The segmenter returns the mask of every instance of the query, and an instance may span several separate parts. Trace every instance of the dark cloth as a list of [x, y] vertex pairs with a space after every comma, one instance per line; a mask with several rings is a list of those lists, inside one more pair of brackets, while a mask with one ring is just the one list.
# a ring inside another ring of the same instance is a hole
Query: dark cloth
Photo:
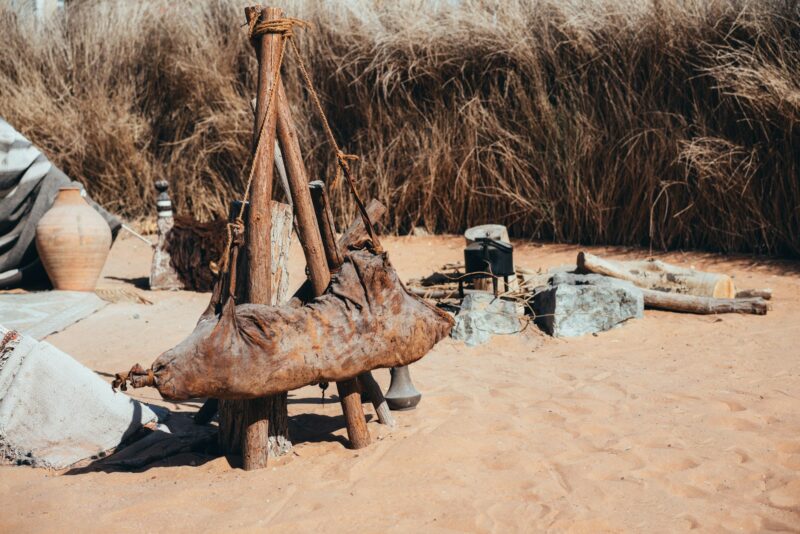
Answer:
[[[78, 185], [57, 168], [30, 142], [5, 121], [0, 118], [0, 288], [39, 285], [47, 282], [35, 245], [35, 227], [44, 214], [50, 209], [60, 188], [71, 185]], [[87, 196], [86, 200], [107, 220], [113, 237], [121, 227], [121, 221], [98, 205]]]

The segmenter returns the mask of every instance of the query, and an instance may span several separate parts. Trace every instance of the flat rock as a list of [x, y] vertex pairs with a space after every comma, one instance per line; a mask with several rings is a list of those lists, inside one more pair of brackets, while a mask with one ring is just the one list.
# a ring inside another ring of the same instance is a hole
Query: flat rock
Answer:
[[68, 467], [78, 462], [115, 448], [142, 425], [156, 420], [156, 416], [151, 409], [121, 393], [112, 391], [112, 387], [91, 370], [46, 342], [38, 342], [32, 338], [0, 326], [0, 461], [59, 469]]
[[547, 333], [556, 337], [574, 337], [607, 330], [618, 325], [631, 318], [639, 318], [643, 316], [644, 303], [642, 291], [629, 282], [595, 274], [583, 275], [560, 272], [553, 275], [549, 286], [535, 295], [533, 301], [536, 324]]
[[515, 303], [497, 298], [490, 293], [468, 293], [463, 300], [461, 308], [455, 319], [455, 325], [451, 332], [451, 337], [457, 340], [462, 340], [469, 346], [476, 346], [487, 342], [493, 335], [514, 334], [520, 332], [520, 323]]

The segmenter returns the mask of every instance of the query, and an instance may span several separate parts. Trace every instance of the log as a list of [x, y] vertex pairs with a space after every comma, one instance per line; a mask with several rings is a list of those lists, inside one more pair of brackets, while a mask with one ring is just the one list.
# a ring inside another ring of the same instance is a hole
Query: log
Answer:
[[643, 289], [645, 307], [649, 308], [678, 312], [702, 314], [739, 313], [745, 314], [766, 315], [768, 308], [767, 302], [761, 298], [715, 298], [673, 293], [667, 293], [662, 291], [649, 289]]
[[693, 269], [683, 268], [653, 259], [642, 261], [617, 261], [607, 260], [586, 252], [579, 252], [577, 261], [578, 272], [587, 273], [595, 273], [628, 281], [642, 288], [656, 290], [663, 292], [684, 294], [703, 297], [726, 298], [734, 298], [737, 293], [732, 279], [728, 275], [699, 271]]
[[325, 183], [319, 180], [316, 180], [309, 183], [309, 189], [320, 230], [323, 245], [329, 269], [332, 271], [338, 270], [341, 265], [343, 260], [336, 240], [334, 224], [332, 218], [332, 214], [327, 195], [325, 191]]
[[762, 289], [754, 289], [737, 291], [736, 298], [753, 298], [758, 297], [762, 298], [766, 300], [771, 300], [772, 296], [772, 290], [768, 288]]
[[340, 401], [346, 422], [348, 437], [352, 449], [357, 449], [363, 448], [369, 445], [371, 441], [365, 418], [363, 412], [361, 401], [361, 393], [357, 378], [337, 382], [337, 388]]
[[[370, 436], [368, 431], [361, 401], [360, 388], [357, 379], [353, 378], [348, 380], [337, 382], [337, 389], [345, 419], [348, 436], [352, 448], [357, 449], [368, 446], [370, 442]], [[308, 185], [317, 220], [329, 269], [333, 272], [338, 271], [343, 263], [343, 259], [336, 242], [334, 225], [324, 183], [320, 181], [315, 181]]]
[[[318, 220], [325, 219], [319, 225], [329, 267], [332, 271], [338, 270], [342, 263], [341, 249], [336, 240], [332, 215], [324, 182], [318, 180], [310, 182], [309, 187]], [[393, 427], [395, 423], [380, 388], [372, 375], [371, 370], [359, 376], [360, 387], [367, 392], [380, 422]], [[356, 218], [357, 222], [363, 219]], [[363, 220], [361, 227], [363, 229]]]
[[[274, 153], [277, 116], [274, 101], [268, 113], [270, 87], [280, 81], [280, 71], [275, 77], [275, 70], [280, 60], [282, 39], [278, 34], [265, 34], [257, 37], [255, 45], [258, 63], [257, 99], [253, 138], [254, 167], [253, 178], [250, 188], [250, 203], [246, 234], [249, 261], [249, 272], [247, 278], [247, 302], [259, 304], [272, 304], [271, 267], [271, 220], [270, 203], [272, 198]], [[244, 401], [242, 411], [244, 435], [242, 442], [243, 467], [246, 471], [266, 467], [269, 454], [270, 415], [273, 410], [273, 402], [286, 405], [286, 399], [277, 394], [277, 399], [263, 398]], [[263, 21], [278, 19], [284, 14], [280, 8], [261, 8], [260, 16]], [[258, 7], [246, 7], [245, 14], [248, 21], [257, 14]]]

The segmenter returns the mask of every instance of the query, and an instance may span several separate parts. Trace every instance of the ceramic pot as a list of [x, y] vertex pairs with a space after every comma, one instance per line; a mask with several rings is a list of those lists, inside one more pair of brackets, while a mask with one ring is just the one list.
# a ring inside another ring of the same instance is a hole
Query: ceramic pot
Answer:
[[56, 290], [94, 291], [109, 252], [112, 239], [109, 226], [100, 214], [87, 203], [81, 195], [80, 187], [61, 187], [52, 208], [41, 218], [36, 227], [36, 247], [48, 275]]

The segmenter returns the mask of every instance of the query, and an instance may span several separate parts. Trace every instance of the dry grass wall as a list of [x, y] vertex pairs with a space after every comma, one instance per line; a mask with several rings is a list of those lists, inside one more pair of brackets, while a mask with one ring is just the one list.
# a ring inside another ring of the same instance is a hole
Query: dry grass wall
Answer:
[[[391, 228], [403, 232], [418, 224], [436, 231], [459, 232], [472, 223], [503, 222], [516, 236], [558, 241], [694, 248], [800, 256], [800, 11], [798, 1], [674, 0], [464, 1], [285, 1], [286, 13], [312, 21], [316, 28], [298, 37], [342, 146], [363, 157], [358, 166], [361, 190], [391, 206]], [[152, 183], [163, 176], [171, 182], [178, 210], [205, 219], [224, 212], [225, 202], [241, 194], [252, 125], [248, 102], [254, 93], [254, 57], [242, 29], [244, 4], [230, 0], [162, 1], [72, 0], [66, 17], [36, 32], [8, 12], [0, 13], [0, 112], [109, 209], [133, 218], [154, 216]], [[290, 54], [284, 71], [312, 177], [332, 176], [330, 155]], [[338, 191], [339, 216], [348, 217], [353, 208]]]

